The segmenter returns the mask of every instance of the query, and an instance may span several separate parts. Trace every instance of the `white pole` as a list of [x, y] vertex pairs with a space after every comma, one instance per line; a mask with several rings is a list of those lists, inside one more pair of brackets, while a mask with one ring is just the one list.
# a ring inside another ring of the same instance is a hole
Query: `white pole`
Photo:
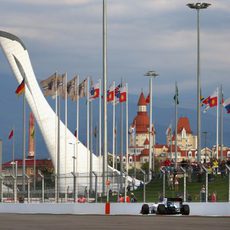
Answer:
[[149, 82], [149, 87], [150, 101], [149, 106], [150, 104], [150, 109], [149, 126], [149, 180], [153, 179], [152, 178], [152, 172], [154, 169], [154, 165], [155, 163], [153, 161], [153, 155], [152, 150], [153, 146], [152, 135], [152, 78], [150, 75]]
[[12, 175], [13, 174], [15, 177], [15, 146], [14, 148], [15, 144], [15, 131], [13, 126], [13, 132], [12, 147], [12, 159], [13, 165], [12, 163], [13, 169]]
[[[101, 94], [102, 96], [101, 91], [102, 87], [101, 86], [101, 79], [99, 79], [99, 128], [98, 126], [99, 132], [99, 156], [100, 160], [99, 163], [101, 163]], [[102, 172], [100, 171], [101, 169], [99, 165], [99, 167], [99, 171]]]
[[128, 146], [128, 85], [126, 82], [126, 130], [125, 128], [126, 132], [126, 174], [125, 183], [126, 181], [125, 190], [126, 190], [125, 197], [125, 202], [126, 200], [127, 194], [128, 178], [128, 174], [129, 170], [128, 165], [129, 167], [129, 161]]
[[[58, 122], [57, 111], [58, 113], [57, 108], [58, 103], [57, 100], [57, 89], [55, 92], [55, 116], [56, 114], [55, 118], [55, 122], [54, 120], [55, 124], [55, 202], [57, 202], [57, 166], [58, 168], [57, 161], [57, 149], [58, 149], [57, 147], [58, 143], [57, 138], [58, 140], [57, 133], [57, 126]], [[57, 81], [57, 73], [55, 73], [56, 80], [54, 81]]]
[[90, 160], [89, 153], [90, 155], [89, 148], [89, 77], [87, 77], [87, 97], [86, 101], [87, 99], [86, 105], [87, 103], [87, 201], [89, 201], [89, 170]]
[[220, 148], [221, 146], [220, 153], [221, 161], [223, 161], [223, 93], [222, 86], [221, 84], [220, 93]]
[[177, 168], [177, 108], [178, 94], [177, 96], [178, 91], [177, 86], [177, 81], [175, 84], [175, 168]]
[[107, 147], [107, 96], [106, 98], [107, 92], [107, 1], [105, 0], [103, 0], [103, 97], [104, 113], [104, 117], [103, 121], [104, 121], [103, 127], [104, 129], [104, 149], [103, 147], [104, 152], [103, 169], [104, 169], [103, 176], [103, 192], [105, 192], [105, 171], [107, 176], [108, 176], [108, 164], [107, 160], [108, 156]]
[[217, 119], [216, 123], [217, 121], [216, 128], [216, 159], [218, 159], [218, 155], [219, 151], [218, 152], [219, 148], [219, 87], [217, 87]]
[[64, 88], [65, 92], [65, 202], [67, 202], [67, 180], [66, 176], [67, 170], [66, 171], [67, 167], [67, 133], [68, 117], [68, 113], [67, 115], [68, 110], [67, 97], [67, 73], [65, 73], [65, 90]]
[[[99, 143], [98, 143], [99, 159], [99, 167], [98, 172], [99, 170], [99, 176], [98, 181], [100, 185], [101, 182], [101, 176], [100, 176], [103, 171], [102, 157], [101, 150], [101, 135], [102, 137], [101, 132], [101, 109], [102, 111], [101, 104], [102, 88], [101, 83], [101, 79], [99, 79], [99, 113], [98, 132], [99, 134], [98, 139]], [[103, 182], [102, 184], [102, 192], [103, 190]]]
[[[76, 76], [75, 83], [75, 89], [76, 91], [75, 96], [77, 96], [76, 103], [76, 111], [77, 109], [76, 114], [77, 112], [76, 117], [76, 132], [75, 130], [76, 134], [76, 159], [75, 163], [76, 173], [77, 174], [78, 167], [78, 148], [79, 140], [78, 142], [79, 136], [79, 87], [78, 89], [79, 83], [79, 76]], [[76, 199], [78, 199], [78, 186], [77, 186], [76, 187]], [[77, 181], [77, 179], [76, 179], [76, 186], [77, 185]], [[76, 174], [76, 178], [78, 177], [77, 176]]]
[[[115, 167], [115, 81], [113, 81], [113, 88], [112, 88], [114, 91], [113, 107], [113, 119], [112, 132], [113, 132], [112, 136], [113, 142], [112, 151], [113, 161], [112, 159], [113, 165], [112, 163], [113, 170]], [[112, 186], [114, 186], [114, 176], [113, 174]]]

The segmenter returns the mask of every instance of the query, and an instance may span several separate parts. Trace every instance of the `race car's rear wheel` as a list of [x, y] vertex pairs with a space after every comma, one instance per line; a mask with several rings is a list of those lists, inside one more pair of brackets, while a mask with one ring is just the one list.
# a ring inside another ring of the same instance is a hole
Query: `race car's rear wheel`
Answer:
[[183, 205], [181, 211], [182, 215], [189, 215], [190, 211], [189, 205]]
[[148, 215], [149, 213], [149, 205], [147, 204], [143, 204], [141, 210], [141, 214], [143, 214]]
[[159, 204], [157, 209], [157, 213], [160, 214], [166, 214], [166, 209], [164, 204]]

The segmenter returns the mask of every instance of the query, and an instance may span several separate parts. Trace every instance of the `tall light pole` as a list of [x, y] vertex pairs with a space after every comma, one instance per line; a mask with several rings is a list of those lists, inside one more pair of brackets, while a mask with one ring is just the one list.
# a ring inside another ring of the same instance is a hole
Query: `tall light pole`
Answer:
[[200, 98], [201, 94], [200, 91], [201, 87], [200, 82], [200, 25], [199, 18], [200, 10], [208, 8], [211, 4], [207, 3], [191, 3], [187, 4], [187, 6], [192, 9], [195, 9], [197, 12], [197, 161], [200, 162], [201, 160], [201, 124], [200, 105]]
[[152, 172], [156, 171], [155, 170], [154, 153], [154, 138], [151, 137], [153, 131], [153, 135], [154, 133], [154, 129], [152, 130], [153, 126], [152, 121], [152, 79], [158, 77], [156, 76], [160, 76], [154, 71], [149, 71], [144, 75], [148, 77], [149, 77], [149, 89], [150, 103], [149, 101], [150, 107], [150, 112], [149, 129], [149, 178], [151, 181], [152, 177]]
[[103, 151], [104, 155], [103, 156], [103, 179], [102, 183], [103, 191], [103, 195], [105, 192], [105, 180], [108, 176], [108, 161], [107, 142], [107, 95], [106, 97], [107, 93], [107, 0], [103, 0], [103, 96], [104, 94], [103, 101], [103, 131], [104, 129], [103, 136], [104, 140]]

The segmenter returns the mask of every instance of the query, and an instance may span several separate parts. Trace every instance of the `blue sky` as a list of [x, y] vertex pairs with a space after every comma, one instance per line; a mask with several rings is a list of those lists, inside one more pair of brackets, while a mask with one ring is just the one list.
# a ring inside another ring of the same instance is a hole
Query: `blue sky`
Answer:
[[[170, 99], [174, 93], [174, 84], [177, 80], [181, 99], [181, 107], [195, 107], [196, 87], [196, 12], [185, 5], [192, 1], [176, 0], [107, 0], [108, 4], [108, 82], [118, 81], [122, 78], [128, 82], [130, 94], [135, 94], [142, 89], [147, 93], [148, 89], [148, 81], [143, 75], [149, 70], [154, 70], [161, 75], [153, 82], [153, 94], [157, 102], [162, 101], [162, 107], [174, 102]], [[24, 0], [1, 0], [0, 17], [1, 29], [15, 34], [23, 40], [30, 54], [35, 73], [39, 80], [47, 77], [55, 71], [68, 73], [70, 79], [76, 72], [83, 78], [89, 75], [96, 80], [102, 76], [102, 0], [42, 0], [38, 1]], [[202, 91], [205, 96], [212, 93], [218, 84], [223, 84], [227, 98], [230, 70], [230, 60], [227, 56], [230, 52], [230, 33], [229, 29], [230, 15], [230, 0], [209, 0], [212, 5], [209, 9], [201, 11], [200, 19], [201, 59], [201, 77]], [[11, 73], [9, 66], [1, 63], [1, 73]]]

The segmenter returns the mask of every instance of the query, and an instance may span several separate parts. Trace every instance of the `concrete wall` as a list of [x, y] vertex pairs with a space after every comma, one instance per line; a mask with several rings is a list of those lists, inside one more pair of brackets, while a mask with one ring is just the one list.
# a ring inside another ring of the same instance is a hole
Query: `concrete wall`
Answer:
[[[64, 204], [52, 204], [48, 203], [40, 204], [25, 204], [27, 203], [20, 204], [4, 203], [0, 203], [0, 213], [9, 213], [32, 214], [86, 214], [101, 215], [105, 214], [105, 203], [99, 203], [87, 204], [89, 203], [81, 204], [66, 203]], [[207, 216], [230, 216], [230, 203], [189, 203], [190, 209], [190, 215]], [[143, 203], [131, 203], [127, 204], [123, 203], [111, 203], [110, 210], [110, 215], [139, 215]]]

